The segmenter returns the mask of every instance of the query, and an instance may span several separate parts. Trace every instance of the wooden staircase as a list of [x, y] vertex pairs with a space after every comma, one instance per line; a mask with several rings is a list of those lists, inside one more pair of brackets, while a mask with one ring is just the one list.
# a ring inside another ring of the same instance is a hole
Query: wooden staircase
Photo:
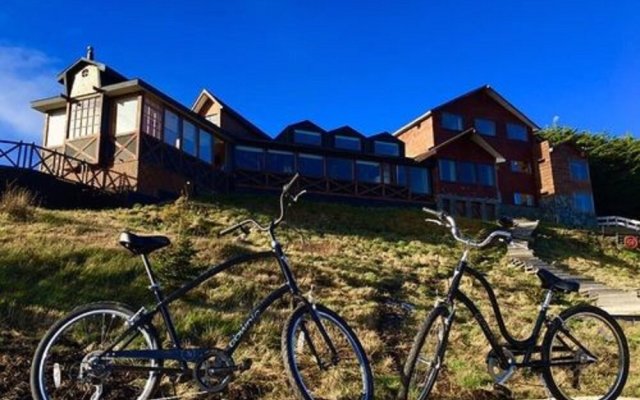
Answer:
[[514, 239], [508, 248], [507, 255], [512, 266], [523, 269], [527, 272], [534, 274], [540, 269], [545, 269], [564, 279], [569, 279], [579, 281], [581, 286], [580, 293], [615, 317], [625, 319], [640, 319], [640, 293], [636, 291], [627, 291], [610, 287], [590, 278], [573, 274], [558, 266], [550, 265], [536, 256], [530, 246], [534, 232], [538, 225], [538, 221], [517, 220], [513, 233]]

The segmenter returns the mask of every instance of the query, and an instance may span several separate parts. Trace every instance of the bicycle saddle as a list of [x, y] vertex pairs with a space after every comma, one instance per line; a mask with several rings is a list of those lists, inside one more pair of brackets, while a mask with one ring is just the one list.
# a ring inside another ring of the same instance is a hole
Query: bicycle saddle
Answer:
[[557, 276], [551, 272], [542, 268], [537, 271], [537, 275], [542, 283], [542, 287], [545, 289], [555, 290], [565, 292], [565, 293], [578, 292], [580, 288], [580, 283], [576, 281], [563, 279]]
[[154, 251], [167, 246], [171, 244], [169, 238], [162, 236], [141, 236], [125, 231], [120, 234], [119, 241], [120, 244], [135, 255], [146, 255]]

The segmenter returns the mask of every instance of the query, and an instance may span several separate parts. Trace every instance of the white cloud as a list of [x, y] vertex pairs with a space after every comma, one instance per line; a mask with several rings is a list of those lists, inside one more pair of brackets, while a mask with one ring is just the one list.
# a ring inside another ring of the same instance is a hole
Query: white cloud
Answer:
[[0, 126], [8, 127], [9, 132], [0, 131], [0, 137], [20, 138], [26, 141], [33, 141], [37, 143], [41, 141], [43, 125], [43, 118], [41, 114], [30, 108], [30, 100], [51, 96], [59, 92], [60, 88], [55, 79], [56, 75], [55, 60], [40, 51], [33, 49], [0, 45]]

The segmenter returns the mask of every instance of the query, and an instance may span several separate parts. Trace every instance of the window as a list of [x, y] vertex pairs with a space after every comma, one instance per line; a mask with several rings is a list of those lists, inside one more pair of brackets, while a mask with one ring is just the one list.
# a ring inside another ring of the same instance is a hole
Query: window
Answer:
[[138, 130], [137, 124], [138, 106], [138, 97], [133, 97], [131, 98], [123, 98], [115, 100], [116, 121], [115, 126], [115, 135], [121, 135], [133, 133]]
[[586, 213], [593, 213], [594, 209], [593, 200], [591, 193], [587, 192], [575, 192], [573, 195], [573, 201], [574, 209], [579, 212]]
[[353, 180], [353, 164], [352, 160], [340, 158], [333, 158], [329, 157], [331, 158], [327, 158], [327, 176], [332, 179], [338, 180], [351, 181]]
[[477, 132], [483, 135], [492, 136], [496, 136], [496, 125], [494, 121], [487, 119], [479, 118], [474, 119], [474, 125]]
[[237, 168], [239, 169], [255, 171], [259, 171], [263, 170], [264, 160], [264, 151], [258, 148], [243, 146], [236, 146], [235, 149], [235, 163]]
[[525, 126], [519, 124], [513, 123], [507, 123], [507, 136], [511, 139], [523, 141], [527, 141], [527, 131]]
[[404, 187], [408, 186], [408, 174], [407, 170], [409, 167], [401, 165], [397, 165], [396, 176], [396, 183], [398, 186], [402, 186]]
[[570, 168], [571, 178], [576, 181], [588, 181], [589, 179], [588, 163], [584, 160], [570, 160]]
[[316, 132], [307, 131], [301, 130], [294, 130], [294, 142], [298, 144], [302, 144], [313, 145], [318, 146], [322, 144], [322, 138], [320, 133]]
[[180, 146], [179, 123], [179, 117], [171, 111], [165, 110], [164, 115], [164, 141], [168, 144], [177, 148], [181, 147]]
[[71, 112], [69, 134], [69, 139], [74, 139], [96, 134], [100, 134], [102, 113], [102, 102], [100, 97], [94, 97], [87, 99], [78, 101], [71, 104]]
[[297, 165], [297, 169], [300, 174], [304, 176], [309, 177], [320, 178], [324, 176], [324, 159], [322, 156], [318, 156], [309, 154], [298, 154]]
[[478, 184], [486, 186], [495, 186], [495, 170], [493, 165], [487, 164], [477, 164], [477, 180]]
[[356, 151], [361, 151], [361, 140], [358, 138], [346, 136], [336, 135], [334, 141], [334, 146], [339, 149], [351, 150]]
[[360, 161], [356, 161], [357, 175], [357, 179], [359, 182], [372, 183], [381, 183], [381, 173], [380, 164], [376, 162]]
[[513, 172], [524, 173], [531, 174], [531, 171], [532, 172], [530, 163], [524, 161], [520, 161], [512, 160], [510, 163], [512, 173]]
[[476, 183], [476, 175], [475, 164], [471, 162], [458, 162], [456, 167], [457, 171], [457, 175], [456, 177], [459, 182], [467, 184], [472, 184]]
[[456, 182], [456, 165], [455, 161], [442, 159], [439, 162], [440, 181], [451, 182]]
[[464, 130], [463, 129], [463, 121], [460, 115], [443, 112], [441, 119], [441, 127], [449, 130], [460, 131]]
[[428, 170], [424, 168], [413, 167], [409, 167], [409, 186], [412, 193], [422, 194], [426, 194], [430, 192], [429, 189], [430, 188]]
[[270, 172], [276, 173], [287, 174], [293, 174], [294, 170], [294, 154], [290, 152], [279, 151], [273, 150], [268, 150], [266, 154], [266, 170]]
[[142, 121], [142, 131], [147, 134], [160, 140], [162, 136], [162, 109], [160, 105], [146, 98], [145, 97], [144, 103]]
[[392, 182], [392, 165], [387, 163], [383, 163], [382, 166], [382, 179], [383, 183], [387, 184], [391, 184]]
[[198, 131], [196, 127], [191, 123], [187, 121], [183, 121], [183, 131], [182, 150], [188, 154], [195, 156], [197, 155], [197, 137]]
[[518, 192], [514, 193], [514, 204], [516, 205], [529, 206], [533, 206], [534, 204], [534, 198], [532, 195], [523, 193], [516, 193]]
[[374, 153], [380, 155], [395, 156], [399, 156], [399, 147], [397, 143], [393, 143], [380, 141], [374, 141]]
[[47, 136], [46, 147], [55, 147], [62, 146], [66, 137], [66, 109], [60, 109], [62, 110], [53, 111], [48, 115]]
[[210, 133], [200, 129], [199, 133], [198, 150], [198, 156], [201, 160], [206, 162], [210, 164], [213, 162], [213, 135]]

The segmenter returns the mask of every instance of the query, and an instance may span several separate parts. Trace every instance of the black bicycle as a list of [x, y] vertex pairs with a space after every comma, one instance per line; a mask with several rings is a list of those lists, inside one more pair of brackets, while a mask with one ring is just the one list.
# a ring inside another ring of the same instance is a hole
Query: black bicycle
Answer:
[[[167, 296], [163, 294], [147, 257], [153, 251], [169, 245], [169, 240], [161, 236], [140, 236], [126, 232], [121, 234], [119, 241], [128, 250], [141, 257], [157, 303], [151, 311], [141, 307], [137, 312], [125, 304], [108, 302], [94, 303], [79, 307], [53, 325], [41, 341], [34, 356], [31, 372], [32, 396], [37, 399], [150, 399], [155, 392], [162, 376], [191, 377], [201, 389], [197, 394], [222, 392], [235, 374], [251, 367], [250, 359], [235, 363], [232, 356], [241, 342], [266, 309], [283, 296], [290, 294], [296, 306], [284, 327], [281, 340], [283, 358], [288, 376], [297, 397], [301, 399], [373, 399], [373, 381], [369, 362], [357, 337], [344, 320], [334, 312], [301, 294], [285, 254], [275, 235], [275, 230], [285, 217], [286, 206], [296, 201], [303, 191], [294, 196], [289, 194], [297, 175], [283, 187], [280, 197], [280, 216], [264, 227], [252, 218], [221, 231], [220, 236], [240, 230], [245, 235], [253, 228], [268, 234], [271, 240], [271, 251], [242, 255], [213, 267]], [[275, 259], [286, 282], [255, 306], [236, 334], [232, 336], [226, 348], [184, 348], [176, 331], [168, 305], [219, 273], [239, 264], [264, 259]], [[172, 348], [163, 349], [152, 318], [160, 313]], [[165, 363], [174, 364], [168, 368]]]
[[[455, 270], [447, 296], [438, 301], [417, 334], [403, 371], [403, 384], [399, 398], [424, 400], [428, 397], [435, 384], [439, 372], [443, 366], [449, 334], [456, 311], [456, 302], [461, 302], [471, 313], [481, 328], [491, 347], [486, 359], [488, 370], [498, 388], [506, 389], [505, 384], [518, 368], [527, 368], [540, 374], [551, 396], [558, 400], [583, 398], [608, 400], [617, 398], [624, 388], [629, 370], [629, 351], [625, 335], [617, 322], [602, 309], [589, 305], [580, 305], [567, 309], [554, 318], [548, 316], [548, 310], [555, 293], [577, 292], [580, 286], [578, 282], [563, 279], [542, 268], [537, 273], [546, 292], [539, 314], [529, 338], [518, 340], [511, 335], [506, 327], [493, 290], [482, 274], [470, 266], [467, 260], [470, 248], [484, 248], [497, 239], [511, 242], [511, 233], [503, 230], [495, 231], [480, 243], [461, 237], [454, 219], [444, 212], [439, 212], [425, 208], [424, 211], [435, 217], [426, 220], [450, 228], [455, 239], [465, 245], [465, 250]], [[461, 280], [467, 274], [479, 281], [488, 294], [503, 342], [498, 340], [478, 308], [460, 289]], [[501, 220], [503, 228], [508, 228], [513, 223], [507, 220]], [[542, 328], [546, 326], [546, 333], [540, 343]]]

